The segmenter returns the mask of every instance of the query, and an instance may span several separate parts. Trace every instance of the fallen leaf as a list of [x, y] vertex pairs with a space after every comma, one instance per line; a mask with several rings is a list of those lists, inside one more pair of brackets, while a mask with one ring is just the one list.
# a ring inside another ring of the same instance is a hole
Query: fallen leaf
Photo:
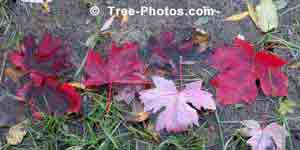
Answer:
[[67, 84], [77, 89], [79, 89], [87, 91], [96, 91], [93, 89], [87, 88], [83, 83], [77, 82], [72, 82]]
[[272, 0], [261, 0], [259, 4], [255, 7], [247, 0], [246, 2], [247, 2], [248, 11], [243, 12], [239, 14], [233, 15], [229, 17], [226, 18], [225, 21], [239, 21], [243, 19], [249, 15], [258, 28], [261, 29], [262, 32], [268, 32], [273, 29], [277, 28], [279, 23], [279, 19], [276, 6], [273, 2]]
[[300, 67], [300, 62], [299, 61], [295, 61], [290, 64], [288, 66], [289, 69], [299, 69]]
[[17, 90], [16, 95], [26, 100], [25, 102], [31, 107], [32, 114], [39, 116], [40, 111], [49, 115], [53, 114], [56, 115], [61, 116], [67, 113], [79, 113], [81, 109], [81, 96], [72, 86], [67, 83], [60, 83], [56, 78], [37, 73], [30, 73], [30, 82], [25, 83], [22, 87]]
[[69, 70], [73, 66], [69, 60], [69, 58], [71, 51], [69, 46], [63, 44], [62, 38], [57, 37], [53, 37], [51, 33], [45, 33], [41, 41], [38, 46], [33, 35], [28, 34], [22, 41], [23, 45], [21, 49], [16, 51], [9, 52], [9, 58], [10, 62], [23, 72], [27, 73], [34, 72], [38, 72], [49, 75], [57, 76]]
[[113, 15], [108, 19], [107, 19], [103, 25], [100, 30], [102, 32], [109, 29], [111, 27], [114, 20], [116, 16], [114, 15]]
[[272, 123], [265, 127], [266, 128], [261, 128], [259, 124], [259, 123], [254, 120], [246, 120], [241, 122], [245, 127], [246, 127], [244, 131], [247, 131], [250, 138], [250, 139], [247, 140], [247, 144], [248, 144], [255, 150], [266, 150], [270, 149], [283, 150], [285, 149], [285, 139], [287, 135], [287, 131], [281, 126], [276, 123]]
[[42, 8], [44, 13], [49, 13], [50, 12], [50, 8], [48, 2], [49, 1], [44, 1], [42, 4]]
[[276, 6], [274, 4], [272, 0], [261, 0], [259, 4], [259, 5], [256, 6], [256, 12], [257, 20], [256, 24], [263, 32], [267, 32], [278, 27], [279, 23], [279, 19]]
[[247, 11], [244, 12], [230, 16], [226, 18], [225, 17], [225, 21], [238, 21], [242, 20], [246, 17], [249, 16], [249, 12]]
[[9, 127], [16, 124], [16, 123], [24, 120], [25, 118], [25, 106], [23, 102], [16, 99], [14, 97], [5, 95], [5, 94], [2, 88], [1, 90], [0, 105], [0, 128], [3, 127]]
[[87, 60], [84, 68], [87, 75], [87, 79], [83, 83], [88, 87], [95, 86], [99, 86], [107, 84], [109, 86], [108, 95], [108, 100], [107, 111], [109, 111], [110, 103], [112, 96], [112, 88], [113, 84], [119, 85], [126, 84], [126, 85], [133, 84], [143, 84], [147, 83], [146, 79], [143, 74], [144, 70], [144, 65], [142, 61], [140, 61], [137, 51], [138, 51], [138, 45], [135, 43], [125, 43], [119, 47], [114, 41], [107, 59], [104, 61], [100, 54], [92, 50], [89, 50]]
[[28, 122], [28, 120], [25, 120], [15, 125], [10, 128], [7, 137], [6, 135], [7, 144], [12, 145], [16, 145], [20, 144], [23, 140], [23, 139], [27, 133], [26, 126], [26, 125]]
[[[156, 124], [156, 130], [159, 131], [165, 129], [169, 132], [178, 132], [186, 130], [190, 126], [194, 125], [198, 126], [198, 115], [196, 109], [201, 109], [201, 107], [205, 109], [215, 110], [216, 106], [211, 94], [205, 91], [201, 90], [202, 80], [190, 83], [185, 85], [185, 89], [178, 91], [176, 87], [174, 82], [155, 75], [152, 79], [156, 88], [142, 91], [140, 93], [140, 98], [144, 105], [144, 110], [150, 112], [155, 113], [159, 112], [162, 108], [166, 108], [159, 114]], [[194, 107], [192, 107], [187, 103], [191, 103]]]
[[9, 67], [11, 68], [6, 68], [5, 71], [5, 75], [11, 79], [15, 82], [19, 81], [19, 80], [23, 75], [24, 77], [24, 72], [22, 72], [13, 68]]
[[211, 81], [212, 86], [216, 87], [217, 100], [221, 103], [225, 105], [230, 104], [236, 104], [243, 101], [247, 103], [253, 103], [255, 100], [258, 93], [258, 90], [256, 86], [256, 82], [257, 78], [260, 82], [260, 85], [265, 95], [270, 96], [286, 96], [288, 93], [288, 78], [285, 74], [281, 72], [280, 68], [286, 64], [286, 61], [274, 54], [265, 50], [262, 50], [258, 52], [255, 51], [254, 46], [247, 41], [237, 37], [231, 46], [226, 46], [215, 49], [215, 53], [209, 57], [207, 61], [209, 65], [218, 70], [219, 72]]
[[44, 3], [45, 1], [48, 2], [52, 2], [52, 0], [21, 0], [22, 2], [31, 3]]
[[249, 15], [255, 24], [258, 24], [258, 20], [257, 15], [255, 9], [255, 7], [248, 1], [250, 0], [245, 1], [247, 2], [247, 6], [249, 14]]
[[277, 10], [280, 10], [287, 7], [288, 3], [288, 1], [286, 0], [277, 0], [273, 3], [276, 5]]
[[150, 115], [150, 113], [149, 112], [145, 112], [144, 109], [144, 105], [139, 101], [135, 100], [131, 103], [132, 111], [132, 112], [125, 114], [124, 117], [127, 121], [137, 123], [142, 122], [148, 119]]
[[128, 23], [129, 17], [126, 13], [125, 15], [122, 15], [121, 20], [121, 25], [124, 25]]
[[294, 107], [295, 108], [297, 104], [294, 102], [290, 100], [284, 99], [282, 100], [281, 100], [279, 104], [279, 108], [278, 110], [280, 114], [285, 115], [291, 113], [295, 112], [294, 111]]
[[197, 48], [197, 52], [201, 53], [205, 51], [206, 49], [207, 51], [209, 40], [209, 34], [203, 30], [197, 30], [193, 32], [192, 35], [192, 41], [193, 45], [197, 45], [198, 46]]

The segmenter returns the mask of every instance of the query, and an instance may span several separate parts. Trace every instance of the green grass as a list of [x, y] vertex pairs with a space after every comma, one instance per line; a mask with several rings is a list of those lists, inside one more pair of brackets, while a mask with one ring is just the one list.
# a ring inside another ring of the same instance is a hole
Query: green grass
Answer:
[[7, 34], [10, 28], [12, 23], [12, 19], [10, 15], [12, 13], [9, 13], [8, 4], [8, 0], [0, 0], [0, 35], [4, 35]]

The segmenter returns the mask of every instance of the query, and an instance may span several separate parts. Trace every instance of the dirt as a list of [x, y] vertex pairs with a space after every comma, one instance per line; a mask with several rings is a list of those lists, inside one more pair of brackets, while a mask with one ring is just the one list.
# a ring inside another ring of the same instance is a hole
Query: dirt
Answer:
[[[54, 2], [50, 4], [50, 13], [42, 13], [41, 5], [31, 4], [25, 4], [18, 1], [16, 3], [10, 2], [10, 8], [13, 13], [13, 18], [14, 26], [10, 28], [9, 32], [1, 37], [1, 42], [5, 42], [9, 40], [14, 32], [18, 31], [24, 34], [32, 33], [40, 38], [43, 32], [48, 31], [56, 35], [62, 36], [70, 42], [74, 50], [75, 62], [78, 67], [88, 49], [84, 44], [88, 37], [96, 31], [96, 18], [89, 13], [89, 6], [82, 0], [53, 0]], [[212, 48], [231, 42], [232, 38], [239, 34], [243, 35], [252, 42], [257, 42], [263, 35], [256, 27], [249, 17], [240, 22], [224, 22], [224, 17], [246, 10], [246, 4], [241, 0], [220, 0], [216, 1], [204, 0], [106, 0], [91, 0], [91, 2], [100, 7], [102, 11], [101, 16], [101, 25], [109, 16], [107, 6], [138, 8], [142, 6], [150, 6], [154, 8], [161, 8], [167, 6], [173, 8], [196, 8], [204, 6], [209, 6], [222, 12], [214, 17], [208, 17], [208, 23], [204, 24], [199, 27], [209, 33], [210, 37], [209, 46]], [[183, 39], [189, 36], [189, 32], [194, 25], [194, 22], [200, 17], [194, 16], [142, 16], [136, 15], [129, 17], [128, 28], [129, 36], [123, 36], [127, 34], [116, 34], [113, 39], [119, 39], [121, 35], [124, 40], [136, 40], [143, 45], [150, 34], [157, 35], [162, 31], [176, 31], [178, 38]], [[248, 119], [264, 120], [274, 118], [274, 108], [278, 107], [278, 98], [265, 97], [262, 93], [253, 105], [244, 105], [239, 108], [235, 106], [219, 106], [220, 119], [223, 121], [236, 121]], [[288, 41], [299, 42], [300, 32], [300, 24], [298, 24], [298, 18], [300, 18], [300, 9], [297, 9], [280, 16], [280, 27], [277, 35]], [[300, 70], [284, 68], [289, 77], [289, 99], [299, 103], [300, 101]], [[286, 50], [286, 48], [277, 48], [273, 51], [290, 62], [298, 60], [300, 56], [299, 49]], [[290, 127], [292, 131], [293, 141], [295, 145], [294, 149], [300, 149], [299, 135], [300, 131], [299, 120], [290, 121]], [[240, 127], [240, 124], [236, 123], [225, 122], [222, 126], [224, 131], [225, 142], [235, 130], [234, 129]], [[300, 0], [288, 0], [288, 6], [280, 11], [281, 13], [294, 6], [300, 4]], [[208, 75], [202, 72], [198, 68], [198, 74], [209, 79]], [[300, 112], [296, 111], [292, 116], [298, 116]], [[118, 25], [115, 23], [113, 28], [118, 29]], [[219, 149], [212, 145], [211, 149]], [[212, 87], [206, 86], [212, 91]], [[216, 123], [212, 121], [217, 127]]]

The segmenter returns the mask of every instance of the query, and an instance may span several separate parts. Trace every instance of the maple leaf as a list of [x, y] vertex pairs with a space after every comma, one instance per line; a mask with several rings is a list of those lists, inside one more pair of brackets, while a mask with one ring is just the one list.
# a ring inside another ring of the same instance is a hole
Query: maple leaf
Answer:
[[265, 150], [269, 149], [284, 150], [285, 148], [285, 139], [287, 135], [287, 131], [281, 126], [276, 123], [272, 123], [265, 127], [266, 128], [261, 128], [258, 122], [254, 120], [245, 120], [241, 122], [246, 128], [242, 128], [241, 131], [244, 134], [250, 137], [251, 138], [247, 140], [247, 142], [253, 149], [258, 150]]
[[[156, 130], [160, 130], [165, 129], [170, 132], [178, 132], [183, 131], [190, 126], [194, 125], [198, 125], [198, 117], [197, 112], [195, 108], [201, 109], [202, 106], [205, 109], [215, 110], [216, 106], [213, 99], [211, 94], [205, 91], [201, 90], [202, 81], [198, 81], [187, 84], [186, 85], [184, 90], [180, 91], [177, 90], [174, 82], [161, 77], [156, 76], [152, 77], [152, 78], [156, 88], [142, 91], [140, 93], [140, 98], [144, 104], [145, 111], [149, 111], [153, 113], [156, 113], [163, 108], [166, 108], [159, 114], [156, 125]], [[192, 104], [196, 108], [191, 107], [188, 103]]]
[[274, 54], [265, 50], [262, 50], [255, 53], [254, 46], [247, 41], [238, 37], [234, 39], [233, 45], [219, 48], [215, 49], [215, 53], [208, 58], [207, 63], [219, 71], [219, 72], [211, 81], [212, 85], [216, 88], [217, 98], [222, 104], [235, 104], [243, 101], [247, 103], [251, 103], [255, 101], [258, 91], [256, 84], [256, 80], [260, 80], [260, 85], [265, 95], [270, 96], [286, 96], [288, 93], [288, 79], [286, 75], [281, 72], [280, 68], [287, 62]]
[[66, 113], [76, 113], [80, 112], [81, 106], [81, 98], [79, 93], [77, 93], [75, 89], [70, 85], [66, 83], [60, 83], [56, 78], [37, 73], [30, 73], [30, 78], [31, 78], [30, 82], [25, 83], [22, 87], [17, 90], [16, 95], [23, 98], [25, 102], [31, 106], [32, 114], [38, 118], [40, 112], [43, 112], [47, 114], [51, 114], [62, 115]]
[[83, 82], [87, 86], [99, 86], [107, 84], [109, 85], [108, 100], [107, 111], [109, 110], [112, 93], [112, 85], [115, 84], [143, 84], [147, 83], [145, 78], [142, 73], [143, 73], [144, 65], [139, 59], [137, 51], [138, 51], [138, 45], [135, 43], [130, 43], [132, 42], [125, 43], [119, 47], [113, 41], [110, 52], [107, 59], [103, 59], [100, 54], [92, 50], [89, 50], [87, 58], [87, 61], [85, 65], [85, 71], [87, 75], [87, 79]]
[[9, 58], [12, 64], [13, 64], [18, 68], [25, 72], [38, 72], [49, 75], [58, 75], [64, 72], [72, 66], [67, 57], [70, 55], [70, 49], [68, 46], [64, 46], [62, 42], [63, 42], [61, 38], [52, 36], [51, 33], [45, 33], [42, 39], [38, 45], [35, 41], [35, 38], [30, 34], [23, 39], [23, 45], [20, 50], [14, 51], [9, 54]]

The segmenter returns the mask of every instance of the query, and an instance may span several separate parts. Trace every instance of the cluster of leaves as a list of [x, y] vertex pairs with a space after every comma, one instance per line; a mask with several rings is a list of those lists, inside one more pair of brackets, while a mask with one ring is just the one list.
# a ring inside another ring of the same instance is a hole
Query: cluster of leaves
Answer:
[[[146, 75], [145, 70], [146, 66], [139, 56], [139, 47], [137, 43], [132, 42], [128, 42], [118, 45], [114, 41], [105, 59], [99, 52], [92, 49], [88, 50], [86, 62], [84, 67], [86, 75], [82, 82], [85, 87], [92, 88], [97, 88], [101, 86], [108, 86], [108, 93], [106, 109], [106, 113], [110, 111], [111, 101], [114, 95], [113, 87], [125, 86], [127, 91], [132, 90], [132, 93], [118, 93], [122, 96], [119, 99], [123, 100], [122, 95], [131, 99], [135, 99], [135, 95], [131, 94], [137, 92], [141, 101], [144, 105], [144, 109], [147, 113], [142, 113], [143, 121], [148, 117], [148, 113], [159, 114], [156, 123], [156, 130], [159, 131], [165, 129], [169, 132], [181, 132], [194, 125], [198, 125], [199, 116], [197, 110], [205, 109], [212, 110], [216, 110], [216, 105], [212, 94], [206, 91], [202, 90], [202, 80], [201, 80], [177, 87], [175, 82], [167, 79], [164, 75], [156, 74]], [[12, 64], [18, 69], [23, 72], [26, 82], [15, 92], [19, 100], [28, 104], [33, 114], [37, 118], [42, 118], [41, 112], [51, 115], [62, 115], [66, 113], [79, 113], [81, 110], [81, 96], [72, 85], [59, 80], [65, 73], [68, 69], [73, 67], [69, 57], [71, 50], [59, 37], [53, 37], [50, 33], [46, 33], [39, 44], [36, 44], [35, 38], [31, 35], [26, 36], [20, 49], [10, 53], [9, 58]], [[207, 63], [219, 71], [220, 73], [211, 80], [211, 84], [216, 88], [218, 101], [222, 104], [235, 104], [244, 101], [248, 103], [254, 102], [258, 92], [256, 81], [260, 80], [260, 86], [265, 95], [278, 96], [287, 96], [287, 76], [279, 70], [286, 62], [274, 54], [265, 50], [256, 52], [254, 46], [240, 37], [237, 37], [231, 46], [222, 47], [215, 49], [215, 53], [208, 58]], [[175, 34], [171, 32], [163, 32], [159, 40], [154, 39], [150, 39], [148, 48], [152, 50], [151, 59], [155, 61], [159, 60], [163, 64], [171, 64], [173, 68], [176, 68], [169, 55], [171, 49], [175, 49], [179, 55], [187, 50], [193, 48], [193, 42], [189, 41], [178, 44], [175, 40]], [[145, 85], [151, 84], [153, 81], [155, 88], [151, 89], [144, 89]], [[259, 131], [261, 135], [250, 135], [254, 138], [262, 135], [265, 129]], [[131, 90], [130, 87], [139, 87]], [[275, 130], [281, 126], [277, 125]], [[148, 78], [151, 77], [152, 82]], [[125, 101], [129, 103], [132, 101]]]
[[37, 45], [35, 38], [31, 35], [26, 36], [23, 40], [20, 49], [13, 51], [9, 53], [9, 59], [12, 64], [19, 70], [24, 73], [24, 78], [26, 78], [26, 82], [17, 90], [16, 94], [22, 101], [27, 103], [31, 108], [33, 115], [38, 118], [41, 116], [40, 112], [57, 115], [62, 115], [66, 113], [70, 113], [74, 112], [76, 113], [80, 112], [81, 105], [81, 101], [80, 94], [76, 92], [74, 88], [66, 83], [61, 83], [58, 79], [67, 70], [72, 67], [72, 65], [69, 58], [71, 50], [70, 47], [63, 43], [62, 39], [58, 37], [54, 37], [49, 33], [45, 33], [42, 40]]

